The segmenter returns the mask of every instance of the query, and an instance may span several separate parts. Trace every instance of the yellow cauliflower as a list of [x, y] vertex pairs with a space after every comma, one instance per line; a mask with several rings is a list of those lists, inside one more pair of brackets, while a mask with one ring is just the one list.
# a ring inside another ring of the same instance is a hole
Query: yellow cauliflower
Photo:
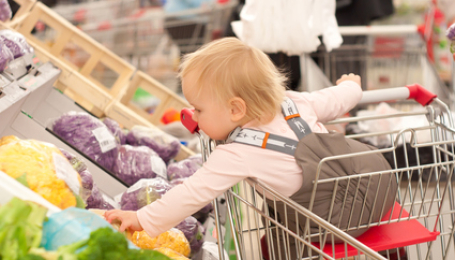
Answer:
[[12, 135], [8, 136], [5, 136], [0, 139], [0, 146], [5, 145], [12, 142], [18, 141], [21, 140], [17, 137]]
[[171, 249], [163, 247], [156, 249], [155, 250], [160, 252], [172, 259], [175, 260], [188, 260], [190, 259], [177, 252]]
[[[54, 157], [59, 155], [65, 158], [58, 148], [51, 144], [46, 143], [33, 140], [21, 140], [11, 136], [7, 136], [0, 139], [0, 154], [0, 170], [14, 178], [19, 178], [25, 175], [26, 181], [30, 189], [34, 191], [59, 208], [64, 209], [72, 206], [76, 206], [76, 198], [71, 190], [63, 180], [57, 177], [54, 165]], [[80, 185], [80, 176], [77, 176]]]
[[173, 228], [165, 232], [154, 238], [152, 238], [144, 231], [138, 232], [134, 232], [130, 240], [137, 246], [142, 249], [146, 249], [167, 248], [171, 249], [184, 256], [188, 257], [191, 252], [190, 246], [188, 241], [184, 235], [181, 231]]

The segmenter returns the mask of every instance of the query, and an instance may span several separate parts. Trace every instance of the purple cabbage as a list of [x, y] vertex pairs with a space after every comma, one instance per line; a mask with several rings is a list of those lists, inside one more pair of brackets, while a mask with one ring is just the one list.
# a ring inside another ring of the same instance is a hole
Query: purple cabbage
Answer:
[[138, 146], [143, 145], [148, 147], [155, 151], [166, 163], [177, 155], [180, 149], [180, 144], [179, 140], [172, 136], [161, 131], [162, 130], [139, 126], [134, 126], [131, 130], [127, 135], [127, 144], [134, 146]]
[[447, 29], [446, 34], [447, 38], [452, 41], [455, 41], [455, 23], [453, 24]]
[[145, 146], [134, 147], [129, 145], [122, 145], [119, 150], [113, 169], [113, 173], [127, 184], [132, 185], [141, 179], [146, 179], [158, 177], [167, 178], [166, 171], [166, 166], [163, 160], [151, 149]]
[[0, 20], [4, 22], [10, 20], [12, 16], [12, 11], [10, 6], [7, 0], [0, 0]]
[[161, 178], [155, 178], [153, 179], [143, 179], [139, 181], [122, 194], [120, 202], [120, 208], [123, 210], [129, 210], [136, 211], [160, 198], [171, 188], [167, 181]]
[[4, 71], [8, 65], [10, 61], [14, 59], [14, 57], [12, 53], [6, 45], [1, 40], [0, 42], [0, 72]]
[[197, 212], [192, 215], [192, 216], [196, 218], [199, 222], [204, 223], [208, 217], [210, 213], [213, 209], [212, 203], [209, 203]]
[[202, 157], [196, 155], [180, 161], [178, 162], [173, 163], [169, 164], [168, 168], [167, 169], [168, 179], [171, 181], [175, 179], [178, 179], [187, 178], [193, 175], [202, 165]]
[[73, 167], [78, 173], [82, 173], [80, 172], [87, 170], [87, 166], [86, 165], [81, 159], [77, 157], [73, 154], [61, 148], [59, 149], [62, 153], [67, 159]]
[[119, 148], [119, 144], [113, 136], [109, 136], [113, 145], [112, 149], [103, 152], [100, 143], [95, 136], [94, 131], [103, 130], [103, 137], [106, 137], [111, 134], [104, 124], [99, 120], [86, 113], [78, 112], [70, 112], [63, 115], [54, 122], [52, 131], [81, 152], [89, 157], [108, 170], [111, 171], [115, 163]]
[[83, 188], [88, 190], [92, 190], [94, 185], [93, 180], [92, 174], [87, 170], [84, 170], [79, 173], [81, 178], [81, 183]]
[[114, 120], [109, 118], [104, 118], [102, 121], [111, 132], [117, 139], [121, 145], [127, 144], [126, 143], [126, 135], [125, 131], [121, 128], [117, 121]]
[[94, 187], [93, 178], [91, 173], [87, 170], [82, 170], [84, 171], [79, 172], [79, 174], [81, 178], [81, 186], [80, 195], [86, 204], [88, 199], [92, 194], [92, 190]]
[[187, 240], [189, 241], [191, 249], [191, 254], [194, 255], [202, 248], [202, 245], [204, 241], [204, 229], [201, 224], [197, 221], [197, 219], [191, 216], [189, 216], [175, 227], [177, 229], [183, 232]]
[[11, 31], [12, 30], [1, 30], [0, 33], [0, 41], [2, 41], [10, 50], [13, 53], [14, 59], [24, 56], [25, 54], [33, 52], [33, 50], [26, 41], [24, 36], [19, 33]]
[[88, 198], [86, 202], [86, 209], [99, 209], [110, 210], [116, 208], [107, 201], [105, 199], [96, 184], [93, 184], [93, 188], [91, 192], [91, 194]]

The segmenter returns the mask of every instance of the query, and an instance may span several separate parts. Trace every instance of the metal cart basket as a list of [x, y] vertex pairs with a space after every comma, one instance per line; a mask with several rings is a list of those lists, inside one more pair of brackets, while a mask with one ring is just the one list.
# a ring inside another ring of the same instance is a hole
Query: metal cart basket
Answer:
[[229, 21], [233, 8], [237, 5], [237, 1], [233, 0], [203, 5], [201, 7], [172, 13], [166, 13], [163, 8], [155, 6], [145, 6], [145, 2], [137, 0], [106, 0], [79, 4], [57, 6], [54, 10], [68, 20], [79, 27], [97, 41], [105, 45], [119, 55], [123, 57], [139, 57], [151, 54], [158, 46], [164, 35], [168, 35], [179, 47], [181, 52], [186, 53], [195, 51], [204, 44], [223, 35]]
[[[350, 135], [346, 137], [363, 141], [372, 137], [383, 137], [390, 141], [388, 146], [366, 152], [341, 155], [324, 158], [319, 164], [311, 195], [311, 203], [307, 209], [275, 191], [271, 187], [251, 179], [247, 179], [227, 191], [225, 195], [228, 207], [228, 217], [234, 240], [237, 259], [293, 259], [291, 255], [297, 255], [304, 259], [454, 259], [454, 201], [453, 186], [455, 130], [450, 111], [435, 95], [418, 85], [404, 87], [370, 91], [365, 91], [361, 104], [366, 104], [393, 100], [414, 99], [425, 107], [419, 112], [405, 112], [387, 115], [339, 119], [329, 124], [350, 123], [359, 123], [365, 121], [409, 117], [423, 117], [428, 121], [422, 126], [394, 131], [374, 132]], [[392, 169], [378, 172], [368, 172], [336, 178], [319, 179], [320, 170], [331, 161], [364, 156], [370, 153], [381, 153], [388, 158]], [[363, 198], [362, 207], [352, 207], [349, 214], [349, 223], [347, 227], [332, 225], [335, 219], [334, 208], [338, 206], [345, 209], [350, 199], [359, 197], [373, 188], [376, 195], [373, 199], [373, 208], [381, 211], [381, 220], [373, 220], [371, 216], [367, 216], [368, 222], [364, 223], [351, 221], [356, 214], [364, 215], [369, 211], [367, 198]], [[328, 214], [323, 218], [312, 211], [318, 206], [320, 190], [329, 187], [331, 192]], [[275, 203], [282, 202], [286, 211], [291, 213], [280, 219], [263, 204], [266, 199]], [[395, 197], [396, 203], [389, 209], [380, 204], [378, 196], [379, 190], [386, 190], [385, 195]], [[306, 222], [304, 231], [295, 227], [287, 217], [292, 215], [304, 217]], [[209, 155], [214, 143], [201, 137], [201, 142], [205, 159]], [[346, 233], [363, 228], [368, 230], [355, 239]], [[370, 185], [375, 177], [383, 181], [378, 188]], [[192, 132], [197, 131], [197, 124], [184, 123]], [[190, 118], [191, 112], [183, 111], [182, 122]], [[222, 233], [219, 237], [220, 253], [223, 249]], [[398, 188], [392, 192], [391, 182], [396, 182]], [[224, 255], [220, 254], [220, 259], [224, 259]]]
[[[330, 86], [343, 74], [354, 73], [361, 76], [364, 90], [371, 90], [403, 86], [410, 83], [418, 83], [438, 95], [442, 100], [452, 106], [453, 94], [440, 78], [434, 64], [430, 60], [425, 42], [416, 25], [376, 25], [372, 26], [340, 26], [339, 29], [344, 41], [344, 44], [328, 53], [322, 45], [316, 52], [302, 56], [301, 60], [303, 80], [302, 85], [303, 89], [310, 91]], [[314, 77], [314, 68], [315, 63], [320, 68], [327, 79], [321, 78], [317, 82], [311, 81]]]

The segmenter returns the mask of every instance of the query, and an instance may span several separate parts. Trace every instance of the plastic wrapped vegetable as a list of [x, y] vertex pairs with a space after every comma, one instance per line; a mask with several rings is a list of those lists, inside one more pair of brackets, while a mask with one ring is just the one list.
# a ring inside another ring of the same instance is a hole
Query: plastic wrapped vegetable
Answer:
[[165, 255], [174, 260], [188, 260], [190, 259], [186, 257], [173, 250], [168, 248], [163, 247], [161, 248], [156, 248], [155, 250]]
[[192, 255], [196, 254], [201, 248], [203, 244], [204, 240], [203, 229], [202, 225], [198, 222], [196, 218], [195, 218], [191, 216], [189, 217], [188, 217], [176, 226], [175, 228], [183, 232], [190, 244], [191, 252]]
[[8, 135], [10, 136], [5, 136], [0, 139], [0, 146], [5, 145], [12, 142], [21, 141], [19, 140], [22, 140], [17, 137], [13, 135]]
[[120, 202], [120, 206], [122, 210], [131, 210], [136, 211], [144, 206], [149, 204], [158, 199], [168, 191], [172, 188], [165, 179], [159, 178], [152, 179], [143, 179], [139, 181], [122, 194]]
[[[452, 54], [455, 54], [455, 23], [454, 23], [447, 29], [446, 34], [447, 38], [449, 39], [451, 43], [450, 46], [450, 50]], [[454, 58], [455, 60], [455, 55]]]
[[175, 179], [180, 179], [189, 177], [193, 175], [202, 165], [202, 159], [201, 155], [196, 155], [186, 159], [176, 162], [169, 164], [168, 168], [167, 169], [168, 179], [171, 181]]
[[152, 238], [144, 231], [138, 232], [134, 232], [130, 239], [137, 246], [142, 249], [169, 248], [186, 257], [190, 255], [191, 251], [189, 243], [184, 234], [179, 230], [173, 228], [156, 237]]
[[127, 144], [135, 146], [143, 145], [147, 146], [156, 152], [166, 163], [177, 155], [180, 149], [180, 144], [179, 140], [172, 136], [161, 131], [162, 130], [141, 126], [134, 126], [128, 134], [127, 137]]
[[110, 203], [107, 199], [101, 192], [95, 183], [94, 185], [93, 183], [93, 187], [91, 191], [91, 194], [88, 198], [86, 202], [87, 206], [85, 207], [88, 209], [103, 209], [108, 210], [115, 209], [115, 206]]
[[65, 150], [60, 148], [60, 150], [62, 153], [67, 159], [71, 164], [75, 170], [79, 173], [80, 173], [83, 171], [87, 170], [87, 167], [85, 163], [79, 158], [73, 154]]
[[91, 196], [93, 187], [94, 187], [93, 180], [93, 178], [91, 174], [88, 170], [83, 170], [85, 171], [81, 171], [79, 174], [81, 178], [81, 188], [80, 195], [84, 202], [87, 204], [87, 201], [90, 196]]
[[52, 128], [55, 133], [70, 144], [108, 170], [111, 171], [113, 167], [118, 154], [119, 144], [112, 134], [102, 122], [86, 113], [80, 112], [70, 112], [63, 115], [54, 122]]
[[3, 22], [8, 21], [12, 16], [12, 11], [10, 6], [7, 0], [0, 0], [0, 20]]
[[6, 68], [11, 60], [15, 59], [14, 58], [13, 54], [5, 44], [4, 42], [0, 41], [0, 72], [3, 72]]
[[9, 48], [13, 55], [14, 59], [21, 57], [28, 53], [32, 53], [34, 51], [33, 50], [27, 42], [25, 38], [22, 34], [9, 30], [5, 29], [0, 31], [0, 40]]
[[159, 177], [167, 179], [166, 166], [163, 160], [152, 150], [149, 147], [143, 146], [134, 147], [129, 145], [122, 145], [118, 151], [118, 155], [113, 168], [113, 173], [127, 184], [132, 185], [141, 179], [146, 179]]
[[126, 143], [126, 135], [127, 135], [123, 129], [120, 126], [117, 121], [114, 120], [109, 118], [103, 118], [103, 120], [102, 121], [115, 137], [121, 145], [127, 144]]
[[[79, 194], [81, 184], [80, 177], [57, 147], [51, 144], [32, 140], [16, 140], [0, 146], [0, 170], [24, 184], [53, 204], [62, 209], [83, 204], [78, 194]], [[6, 142], [1, 138], [0, 143]], [[11, 137], [3, 137], [6, 139], [11, 139]]]

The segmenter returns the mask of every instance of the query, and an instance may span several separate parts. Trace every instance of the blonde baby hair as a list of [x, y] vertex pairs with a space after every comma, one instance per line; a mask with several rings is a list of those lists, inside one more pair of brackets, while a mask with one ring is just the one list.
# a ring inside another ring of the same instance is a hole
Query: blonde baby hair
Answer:
[[251, 120], [256, 119], [263, 123], [271, 121], [280, 110], [280, 105], [284, 98], [286, 77], [278, 70], [266, 54], [254, 47], [249, 46], [234, 37], [227, 37], [208, 43], [195, 52], [184, 56], [180, 69], [179, 77], [182, 78], [193, 72], [198, 86], [198, 94], [202, 91], [211, 91], [216, 97], [221, 104], [226, 104], [229, 99], [235, 97], [240, 97], [245, 101], [247, 108], [246, 116]]

